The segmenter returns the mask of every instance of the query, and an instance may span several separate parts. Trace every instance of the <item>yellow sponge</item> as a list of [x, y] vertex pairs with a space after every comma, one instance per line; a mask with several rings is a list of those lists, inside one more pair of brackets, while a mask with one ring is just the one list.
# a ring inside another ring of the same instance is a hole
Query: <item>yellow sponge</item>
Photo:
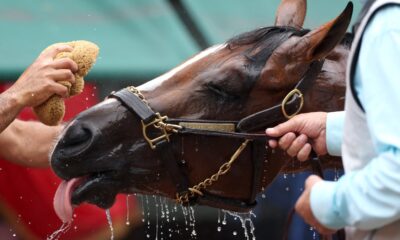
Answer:
[[[74, 49], [70, 52], [63, 52], [58, 54], [54, 59], [65, 58], [69, 58], [75, 62], [76, 62], [78, 66], [78, 70], [75, 74], [75, 83], [71, 84], [70, 82], [64, 81], [57, 82], [61, 84], [68, 87], [69, 91], [69, 96], [73, 96], [79, 94], [83, 91], [84, 85], [84, 81], [83, 77], [86, 76], [89, 71], [92, 67], [96, 60], [99, 50], [98, 46], [92, 42], [80, 40], [81, 41], [75, 41], [64, 43], [72, 47]], [[62, 120], [64, 116], [65, 112], [65, 106], [63, 98], [57, 95], [54, 95], [47, 100], [47, 101], [40, 105], [33, 108], [33, 109], [39, 120], [43, 123], [47, 125], [53, 126], [59, 124]]]

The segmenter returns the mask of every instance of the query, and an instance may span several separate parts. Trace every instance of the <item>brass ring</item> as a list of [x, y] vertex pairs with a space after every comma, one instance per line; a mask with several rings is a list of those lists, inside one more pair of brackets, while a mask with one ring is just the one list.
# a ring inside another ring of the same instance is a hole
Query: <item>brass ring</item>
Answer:
[[[281, 109], [284, 116], [288, 119], [292, 118], [293, 117], [298, 114], [301, 110], [304, 104], [304, 99], [303, 95], [300, 90], [299, 90], [296, 88], [289, 92], [283, 100], [281, 105]], [[287, 103], [296, 93], [300, 98], [300, 105], [299, 107], [293, 114], [289, 115], [286, 111], [285, 107]]]

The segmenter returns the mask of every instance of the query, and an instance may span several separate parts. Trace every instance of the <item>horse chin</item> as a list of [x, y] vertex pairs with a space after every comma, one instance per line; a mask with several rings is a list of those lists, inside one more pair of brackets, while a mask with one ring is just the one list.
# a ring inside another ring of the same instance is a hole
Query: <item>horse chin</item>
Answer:
[[114, 178], [112, 172], [105, 172], [93, 174], [89, 176], [83, 177], [82, 183], [73, 191], [71, 199], [72, 204], [77, 205], [86, 202], [96, 205], [101, 208], [106, 209], [110, 208], [114, 204], [116, 197], [117, 193], [121, 191], [119, 182]]

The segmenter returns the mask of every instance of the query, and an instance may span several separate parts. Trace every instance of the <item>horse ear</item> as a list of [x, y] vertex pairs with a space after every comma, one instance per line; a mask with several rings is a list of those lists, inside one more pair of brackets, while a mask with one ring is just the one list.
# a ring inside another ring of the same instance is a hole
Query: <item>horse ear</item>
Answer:
[[281, 3], [278, 8], [276, 13], [275, 26], [291, 26], [299, 29], [302, 28], [304, 21], [306, 13], [306, 6], [307, 1], [305, 0], [282, 0]]
[[344, 10], [338, 17], [314, 30], [311, 31], [307, 34], [297, 40], [297, 43], [290, 47], [289, 52], [298, 56], [302, 55], [307, 61], [311, 61], [322, 58], [326, 57], [329, 53], [343, 38], [346, 32], [351, 20], [353, 10], [353, 6], [352, 2], [349, 2]]
[[302, 37], [292, 36], [273, 51], [261, 72], [261, 79], [260, 84], [271, 87], [279, 88], [294, 81], [298, 81], [300, 76], [304, 73], [305, 66], [311, 62], [326, 57], [330, 52], [343, 38], [346, 32], [351, 19], [353, 7], [352, 3], [350, 1], [345, 9], [338, 17], [316, 29], [311, 31]]

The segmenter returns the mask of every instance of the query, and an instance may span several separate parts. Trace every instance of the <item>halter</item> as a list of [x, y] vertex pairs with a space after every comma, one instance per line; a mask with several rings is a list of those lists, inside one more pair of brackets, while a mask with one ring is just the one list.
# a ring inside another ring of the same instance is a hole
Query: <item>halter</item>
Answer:
[[[260, 188], [260, 184], [262, 176], [263, 157], [266, 151], [265, 146], [268, 137], [264, 134], [258, 134], [253, 132], [274, 124], [282, 122], [294, 116], [301, 111], [304, 104], [304, 94], [306, 94], [322, 69], [323, 60], [319, 60], [311, 63], [309, 68], [295, 87], [286, 96], [281, 103], [269, 108], [250, 115], [238, 121], [223, 121], [203, 120], [181, 119], [171, 119], [152, 110], [144, 97], [137, 88], [131, 86], [110, 94], [110, 97], [118, 99], [122, 104], [141, 119], [143, 137], [148, 143], [151, 149], [157, 152], [163, 164], [167, 166], [176, 187], [176, 202], [183, 204], [194, 204], [221, 203], [229, 206], [236, 211], [241, 212], [247, 211], [254, 207], [256, 203], [255, 198]], [[188, 176], [183, 172], [178, 162], [174, 157], [171, 137], [176, 135], [180, 136], [189, 135], [196, 135], [212, 137], [214, 136], [238, 139], [242, 140], [241, 144], [232, 155], [228, 161], [221, 165], [218, 171], [194, 186], [189, 186]], [[251, 145], [253, 169], [254, 169], [251, 199], [247, 201], [232, 199], [214, 195], [208, 192], [204, 191], [220, 179], [220, 177], [228, 173], [232, 165], [242, 152], [249, 145]]]

